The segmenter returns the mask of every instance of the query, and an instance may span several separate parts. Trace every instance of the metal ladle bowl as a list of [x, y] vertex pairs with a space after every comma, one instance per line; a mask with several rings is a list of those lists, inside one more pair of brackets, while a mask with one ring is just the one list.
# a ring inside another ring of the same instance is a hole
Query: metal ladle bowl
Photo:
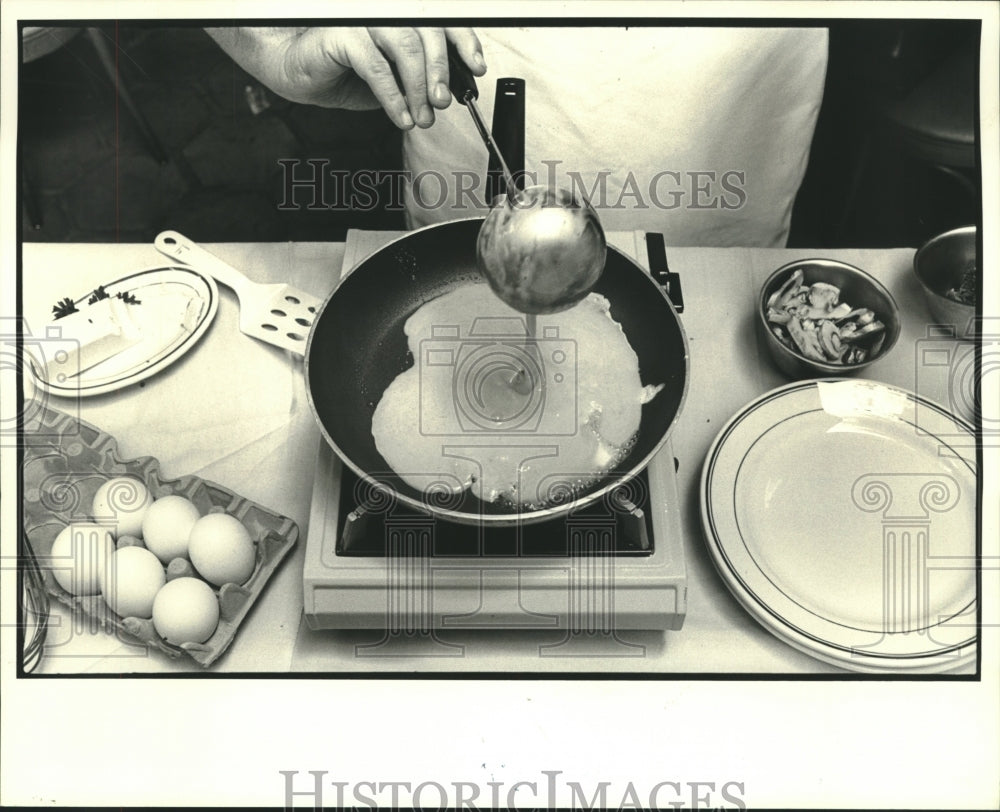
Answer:
[[604, 269], [607, 251], [605, 235], [597, 214], [587, 201], [578, 199], [568, 190], [543, 186], [530, 186], [500, 199], [486, 217], [477, 240], [477, 264], [497, 296], [516, 310], [531, 315], [559, 312], [571, 307], [585, 297], [595, 285]]

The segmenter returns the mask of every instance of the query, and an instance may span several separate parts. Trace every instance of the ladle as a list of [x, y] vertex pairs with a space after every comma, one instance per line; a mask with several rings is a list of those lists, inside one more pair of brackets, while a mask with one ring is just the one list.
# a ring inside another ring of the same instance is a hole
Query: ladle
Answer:
[[[478, 91], [473, 75], [449, 43], [450, 88], [457, 100], [467, 108], [484, 143], [499, 165], [505, 180], [506, 194], [497, 197], [480, 230], [477, 242], [477, 265], [498, 298], [527, 316], [527, 345], [537, 352], [535, 337], [536, 316], [568, 309], [587, 296], [603, 272], [607, 251], [605, 235], [596, 212], [586, 200], [579, 199], [569, 190], [538, 185], [519, 190], [504, 158], [477, 105]], [[520, 394], [529, 394], [533, 385], [522, 370], [510, 382]]]
[[467, 108], [483, 141], [500, 166], [506, 181], [506, 195], [495, 200], [479, 233], [477, 244], [477, 261], [480, 269], [497, 295], [510, 306], [526, 314], [552, 313], [569, 308], [585, 297], [597, 282], [604, 268], [607, 252], [605, 235], [597, 214], [586, 200], [580, 199], [570, 190], [539, 185], [518, 190], [508, 166], [477, 105], [478, 90], [471, 72], [449, 44], [450, 87], [457, 100]]

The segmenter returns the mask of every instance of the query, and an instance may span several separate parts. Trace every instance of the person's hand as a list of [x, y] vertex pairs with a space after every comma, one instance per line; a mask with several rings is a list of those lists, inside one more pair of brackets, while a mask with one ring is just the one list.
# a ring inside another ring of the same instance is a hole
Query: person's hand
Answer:
[[296, 102], [349, 109], [373, 109], [381, 106], [400, 129], [432, 126], [435, 109], [445, 109], [450, 103], [447, 44], [449, 40], [476, 77], [486, 73], [480, 42], [471, 28], [356, 28], [235, 28], [207, 29], [211, 36], [245, 69], [277, 94]]

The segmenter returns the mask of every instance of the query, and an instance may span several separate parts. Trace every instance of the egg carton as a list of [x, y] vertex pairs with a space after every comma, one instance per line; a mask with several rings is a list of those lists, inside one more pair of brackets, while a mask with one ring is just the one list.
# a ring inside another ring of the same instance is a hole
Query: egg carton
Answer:
[[[187, 655], [206, 668], [213, 664], [233, 642], [239, 626], [279, 565], [296, 543], [300, 532], [294, 521], [269, 510], [220, 485], [195, 476], [167, 479], [162, 476], [158, 460], [152, 457], [121, 459], [116, 439], [91, 424], [44, 405], [27, 419], [23, 437], [23, 529], [42, 568], [47, 592], [55, 600], [92, 619], [111, 634], [125, 635], [177, 659]], [[150, 619], [118, 616], [99, 595], [75, 596], [61, 587], [45, 564], [57, 534], [71, 522], [92, 521], [89, 515], [95, 493], [107, 479], [117, 476], [133, 476], [143, 481], [154, 498], [175, 494], [193, 501], [202, 515], [222, 511], [235, 517], [246, 527], [255, 545], [256, 562], [252, 575], [243, 585], [228, 583], [213, 589], [219, 599], [220, 617], [216, 630], [205, 643], [170, 644], [158, 635]]]

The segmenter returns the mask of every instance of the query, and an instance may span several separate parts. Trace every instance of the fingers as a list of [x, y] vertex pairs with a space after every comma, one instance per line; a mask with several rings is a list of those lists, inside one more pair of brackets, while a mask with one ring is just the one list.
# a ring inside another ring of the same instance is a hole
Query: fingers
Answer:
[[352, 41], [349, 51], [349, 62], [354, 71], [365, 81], [378, 101], [394, 124], [401, 129], [408, 130], [414, 126], [415, 120], [406, 99], [397, 82], [393, 70], [373, 36], [366, 32]]
[[350, 66], [369, 86], [373, 94], [397, 127], [406, 130], [416, 125], [426, 129], [434, 123], [434, 109], [445, 109], [451, 102], [447, 53], [447, 41], [453, 42], [459, 54], [477, 77], [486, 72], [480, 41], [471, 28], [371, 28], [359, 30], [361, 35], [353, 39], [349, 51]]
[[450, 75], [448, 61], [447, 44], [449, 40], [454, 44], [459, 55], [477, 77], [485, 74], [486, 68], [480, 43], [472, 28], [457, 28], [437, 29], [417, 28], [424, 44], [429, 101], [436, 109], [445, 109], [453, 99], [449, 87]]
[[449, 74], [447, 43], [444, 30], [437, 28], [421, 28], [417, 30], [423, 44], [424, 50], [425, 69], [427, 78], [428, 98], [431, 105], [438, 109], [445, 109], [451, 102], [451, 94], [448, 86]]
[[446, 37], [455, 45], [456, 49], [463, 60], [476, 77], [486, 74], [487, 67], [483, 57], [481, 44], [473, 29], [469, 28], [446, 28], [445, 33]]
[[398, 77], [411, 116], [419, 127], [429, 127], [435, 119], [428, 98], [428, 86], [423, 39], [415, 28], [370, 28], [369, 31], [374, 42], [392, 64]]

